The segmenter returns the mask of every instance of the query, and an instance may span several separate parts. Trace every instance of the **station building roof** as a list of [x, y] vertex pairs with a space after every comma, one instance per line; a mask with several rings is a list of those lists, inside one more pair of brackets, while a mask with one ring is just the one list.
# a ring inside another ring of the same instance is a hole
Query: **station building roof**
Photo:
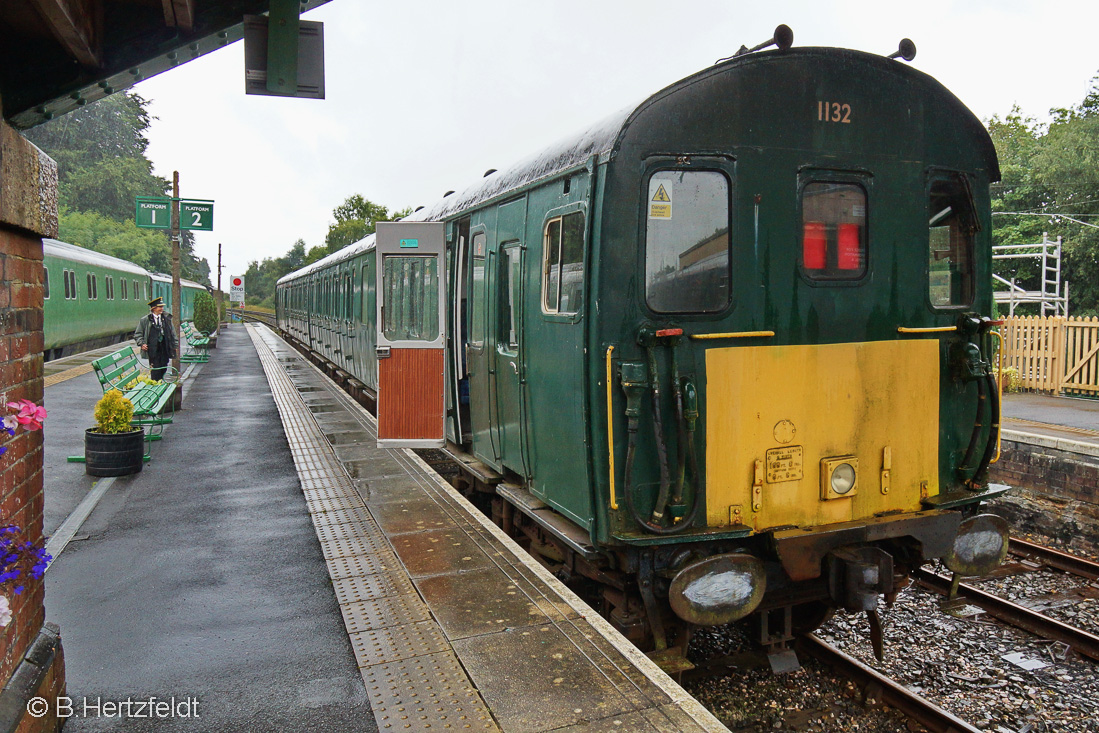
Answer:
[[[19, 0], [1, 0], [0, 5], [0, 103], [5, 121], [19, 129], [26, 129], [66, 113], [241, 39], [244, 15], [265, 14], [270, 8], [270, 0]], [[329, 0], [300, 0], [299, 7], [303, 13]]]

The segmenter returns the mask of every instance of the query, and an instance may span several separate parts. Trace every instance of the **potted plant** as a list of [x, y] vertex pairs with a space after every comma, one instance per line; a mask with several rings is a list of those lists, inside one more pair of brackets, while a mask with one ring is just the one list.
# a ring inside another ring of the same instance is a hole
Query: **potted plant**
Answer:
[[142, 469], [144, 457], [144, 429], [132, 427], [133, 404], [117, 390], [110, 390], [104, 394], [95, 407], [94, 414], [97, 426], [85, 431], [85, 455], [86, 473], [92, 476], [103, 477], [120, 476], [135, 473]]

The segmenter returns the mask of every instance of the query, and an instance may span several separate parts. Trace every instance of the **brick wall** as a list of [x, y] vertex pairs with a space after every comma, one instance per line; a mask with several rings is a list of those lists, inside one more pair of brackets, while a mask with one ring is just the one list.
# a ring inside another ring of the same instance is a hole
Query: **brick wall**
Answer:
[[[43, 398], [43, 237], [57, 235], [57, 168], [55, 163], [4, 122], [0, 122], [0, 394], [5, 402], [26, 399], [41, 405]], [[16, 720], [20, 731], [56, 730], [57, 721], [48, 717], [36, 720], [22, 714], [26, 696], [37, 694], [50, 698], [65, 692], [63, 655], [57, 635], [44, 629], [45, 615], [44, 582], [28, 579], [22, 594], [12, 598], [13, 621], [0, 631], [0, 728], [9, 729]], [[20, 429], [6, 441], [7, 451], [0, 459], [0, 525], [15, 524], [23, 529], [22, 538], [39, 544], [43, 538], [43, 433]], [[41, 659], [41, 649], [50, 648], [49, 658]]]
[[1000, 460], [990, 466], [990, 480], [1038, 490], [1064, 500], [1099, 504], [1099, 457], [1037, 442], [1009, 439], [1005, 430]]
[[[0, 226], [0, 392], [4, 403], [25, 398], [41, 405], [43, 397], [42, 358], [42, 265], [43, 249], [41, 239]], [[0, 459], [0, 525], [15, 524], [25, 530], [21, 538], [38, 543], [42, 540], [43, 513], [42, 432], [19, 429], [6, 443], [8, 450]], [[5, 651], [0, 661], [0, 682], [8, 680], [45, 621], [42, 581], [30, 581], [24, 593], [13, 598], [14, 621], [3, 629], [1, 648]]]

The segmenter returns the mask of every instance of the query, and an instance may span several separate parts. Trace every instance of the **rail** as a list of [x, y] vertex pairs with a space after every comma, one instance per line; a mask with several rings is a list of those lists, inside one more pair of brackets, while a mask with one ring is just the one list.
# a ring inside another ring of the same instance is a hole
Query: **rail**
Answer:
[[843, 675], [854, 680], [867, 694], [879, 693], [883, 702], [895, 708], [935, 733], [979, 733], [980, 729], [969, 724], [865, 664], [823, 641], [813, 633], [799, 638], [798, 644], [799, 648]]
[[[1086, 631], [1069, 625], [1033, 610], [986, 592], [964, 583], [958, 583], [957, 596], [983, 609], [995, 618], [1049, 640], [1059, 641], [1069, 645], [1078, 652], [1094, 660], [1099, 660], [1099, 637]], [[919, 568], [913, 574], [913, 578], [925, 588], [947, 596], [950, 592], [952, 578]]]
[[1099, 580], [1099, 562], [1093, 561], [1020, 539], [1011, 538], [1009, 550], [1012, 554], [1037, 560], [1049, 566], [1089, 580]]

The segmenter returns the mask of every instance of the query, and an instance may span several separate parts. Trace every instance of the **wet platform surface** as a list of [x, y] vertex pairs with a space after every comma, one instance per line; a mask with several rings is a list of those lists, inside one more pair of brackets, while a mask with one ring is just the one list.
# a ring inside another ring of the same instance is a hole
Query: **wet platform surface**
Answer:
[[1086, 449], [1090, 446], [1099, 453], [1099, 400], [1032, 394], [1007, 394], [1003, 395], [1002, 426], [1005, 436], [1026, 441], [1028, 435], [1057, 441], [1067, 447], [1075, 443]]
[[[234, 327], [222, 335], [217, 352], [185, 385], [183, 407], [141, 474], [116, 480], [47, 574], [47, 618], [61, 625], [71, 697], [197, 696], [203, 703], [201, 719], [161, 721], [70, 719], [67, 730], [273, 730], [701, 731], [725, 729], [669, 678], [486, 519], [410, 451], [377, 449], [373, 418], [291, 348], [262, 326]], [[82, 449], [82, 428], [47, 424], [47, 532], [58, 525], [93, 485], [80, 464], [64, 464], [64, 457]], [[54, 415], [89, 413], [101, 390], [88, 373], [47, 389], [47, 407]]]

